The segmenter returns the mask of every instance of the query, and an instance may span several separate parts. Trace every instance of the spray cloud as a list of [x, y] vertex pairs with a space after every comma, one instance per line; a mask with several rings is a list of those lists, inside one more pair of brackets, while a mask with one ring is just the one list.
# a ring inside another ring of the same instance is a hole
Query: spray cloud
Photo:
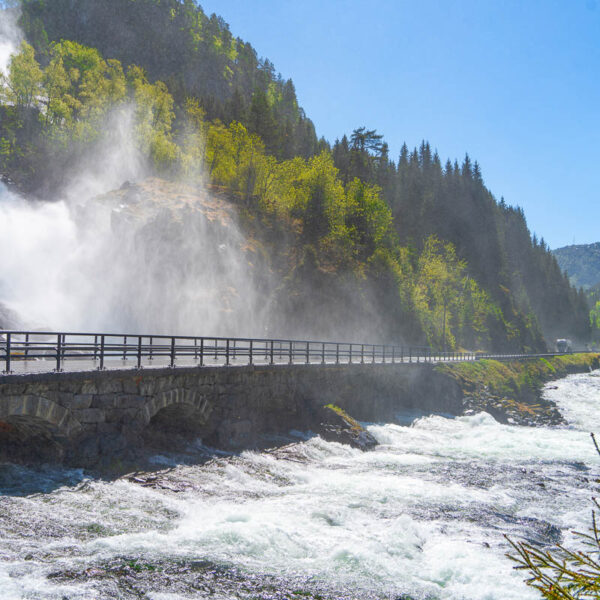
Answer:
[[16, 52], [23, 39], [23, 35], [17, 23], [20, 13], [18, 8], [3, 8], [3, 4], [0, 0], [0, 75], [6, 73], [10, 61], [10, 57]]
[[125, 107], [115, 112], [108, 118], [103, 135], [93, 148], [75, 164], [60, 197], [51, 202], [28, 200], [0, 185], [0, 217], [5, 233], [0, 238], [0, 304], [18, 314], [23, 327], [72, 331], [83, 330], [206, 335], [261, 335], [265, 333], [263, 316], [266, 311], [263, 292], [268, 286], [266, 271], [239, 229], [235, 212], [228, 203], [213, 198], [204, 190], [151, 178], [143, 156], [136, 146], [132, 107]]

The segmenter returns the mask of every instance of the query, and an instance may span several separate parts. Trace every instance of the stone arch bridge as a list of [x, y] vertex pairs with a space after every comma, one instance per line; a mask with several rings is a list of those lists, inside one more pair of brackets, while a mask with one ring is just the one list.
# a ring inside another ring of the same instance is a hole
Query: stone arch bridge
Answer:
[[259, 446], [265, 435], [285, 434], [291, 430], [310, 430], [315, 425], [314, 416], [322, 405], [332, 402], [346, 409], [356, 418], [366, 420], [382, 419], [391, 416], [401, 408], [429, 408], [457, 413], [461, 407], [459, 389], [449, 390], [446, 380], [438, 381], [430, 363], [411, 364], [279, 365], [251, 365], [236, 367], [189, 367], [10, 375], [0, 376], [0, 458], [31, 460], [56, 459], [78, 466], [93, 467], [117, 456], [128, 456], [145, 447], [169, 446], [170, 436], [200, 438], [209, 446], [234, 450]]

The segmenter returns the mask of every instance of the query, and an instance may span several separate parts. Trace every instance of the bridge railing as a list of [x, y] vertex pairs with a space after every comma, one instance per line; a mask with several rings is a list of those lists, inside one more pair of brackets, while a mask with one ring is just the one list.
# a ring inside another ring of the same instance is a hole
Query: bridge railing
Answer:
[[[179, 364], [186, 366], [236, 365], [247, 364], [371, 364], [477, 360], [483, 358], [507, 359], [528, 356], [549, 356], [553, 355], [488, 354], [468, 352], [439, 352], [425, 346], [411, 346], [329, 341], [279, 339], [149, 335], [102, 333], [12, 331], [0, 331], [0, 359], [4, 364], [3, 373], [10, 374], [17, 363], [21, 372], [45, 370], [62, 371], [67, 363], [75, 370], [105, 369], [109, 367], [124, 368], [139, 368], [153, 366], [175, 367]], [[31, 367], [34, 360], [37, 368]]]

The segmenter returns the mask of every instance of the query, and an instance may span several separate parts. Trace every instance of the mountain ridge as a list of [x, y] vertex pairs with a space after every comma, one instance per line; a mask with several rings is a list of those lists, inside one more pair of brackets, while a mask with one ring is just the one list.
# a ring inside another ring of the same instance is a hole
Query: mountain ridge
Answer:
[[567, 272], [570, 280], [572, 284], [578, 287], [582, 287], [587, 290], [600, 284], [600, 242], [596, 242], [589, 244], [578, 244], [563, 246], [552, 251], [561, 269]]

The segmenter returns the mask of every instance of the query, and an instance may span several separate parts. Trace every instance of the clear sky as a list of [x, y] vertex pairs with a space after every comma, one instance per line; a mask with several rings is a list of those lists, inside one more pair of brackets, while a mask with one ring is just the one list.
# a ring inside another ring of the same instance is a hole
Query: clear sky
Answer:
[[553, 248], [569, 244], [600, 242], [600, 193], [597, 180], [600, 163], [600, 0], [199, 0], [205, 12], [222, 15], [234, 35], [250, 42], [260, 56], [269, 58], [284, 78], [293, 78], [300, 103], [315, 124], [318, 134], [331, 142], [361, 125], [383, 133], [395, 159], [404, 140], [411, 148], [426, 138], [443, 158], [462, 159], [466, 152], [481, 165], [485, 182], [497, 198], [524, 208], [529, 226]]

